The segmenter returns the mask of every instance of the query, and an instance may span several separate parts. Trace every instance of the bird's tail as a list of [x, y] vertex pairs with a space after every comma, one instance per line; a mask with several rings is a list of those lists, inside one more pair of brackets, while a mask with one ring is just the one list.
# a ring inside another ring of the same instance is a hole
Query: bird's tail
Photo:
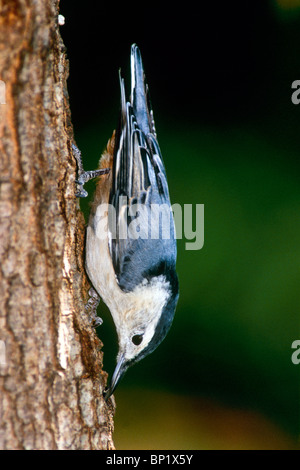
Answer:
[[131, 92], [130, 101], [133, 108], [133, 111], [137, 121], [137, 124], [144, 134], [152, 133], [156, 138], [155, 123], [154, 125], [153, 113], [150, 101], [148, 85], [147, 85], [144, 72], [142, 60], [140, 51], [136, 44], [131, 45]]

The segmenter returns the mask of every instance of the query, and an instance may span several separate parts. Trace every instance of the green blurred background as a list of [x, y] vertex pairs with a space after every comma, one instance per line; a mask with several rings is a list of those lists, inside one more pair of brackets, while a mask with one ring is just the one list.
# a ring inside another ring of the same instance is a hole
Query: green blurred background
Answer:
[[[118, 119], [119, 101], [118, 67], [129, 83], [129, 56], [131, 43], [136, 42], [141, 50], [151, 95], [159, 141], [166, 165], [172, 203], [205, 205], [205, 245], [200, 251], [186, 251], [184, 239], [178, 241], [178, 272], [180, 283], [180, 298], [173, 326], [165, 341], [153, 354], [130, 369], [116, 391], [115, 444], [118, 449], [276, 449], [297, 448], [299, 441], [300, 366], [291, 363], [292, 341], [300, 339], [299, 322], [300, 292], [300, 107], [291, 103], [292, 81], [300, 79], [300, 1], [209, 2], [176, 4], [147, 4], [97, 5], [89, 0], [84, 2], [61, 1], [61, 12], [67, 19], [61, 30], [70, 62], [69, 92], [76, 140], [83, 153], [85, 169], [94, 169]], [[106, 307], [102, 302], [98, 310], [105, 323], [96, 331], [104, 344], [104, 365], [109, 374], [113, 372], [117, 350], [117, 340], [113, 323]], [[88, 218], [88, 200], [83, 200], [80, 205]], [[92, 181], [87, 188], [91, 196], [94, 187]]]

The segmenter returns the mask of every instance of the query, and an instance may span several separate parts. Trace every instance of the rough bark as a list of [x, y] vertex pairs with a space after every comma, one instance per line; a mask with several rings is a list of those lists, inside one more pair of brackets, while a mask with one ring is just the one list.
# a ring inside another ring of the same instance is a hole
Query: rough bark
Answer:
[[0, 79], [5, 86], [5, 104], [0, 104], [0, 449], [112, 449], [113, 412], [101, 397], [106, 380], [106, 373], [102, 371], [102, 359], [101, 344], [84, 309], [89, 284], [83, 269], [84, 220], [75, 196], [75, 177], [76, 165], [70, 147], [73, 137], [66, 84], [68, 65], [58, 26], [58, 0], [1, 0], [0, 5]]

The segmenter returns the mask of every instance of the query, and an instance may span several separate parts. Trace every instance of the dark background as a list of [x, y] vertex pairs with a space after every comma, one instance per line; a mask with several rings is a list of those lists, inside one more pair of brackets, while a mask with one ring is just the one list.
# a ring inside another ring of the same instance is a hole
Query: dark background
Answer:
[[[291, 83], [300, 78], [300, 2], [295, 0], [227, 2], [137, 3], [77, 2], [61, 1], [61, 12], [67, 21], [61, 30], [70, 64], [68, 85], [76, 142], [82, 151], [86, 169], [95, 169], [102, 151], [118, 122], [119, 100], [118, 68], [122, 69], [129, 90], [130, 45], [135, 42], [140, 48], [149, 85], [159, 141], [167, 170], [172, 203], [205, 205], [205, 244], [201, 251], [186, 251], [185, 240], [178, 240], [178, 270], [181, 294], [173, 326], [164, 343], [150, 356], [129, 370], [115, 394], [117, 402], [115, 441], [118, 449], [279, 448], [294, 447], [299, 433], [299, 387], [300, 367], [291, 363], [292, 341], [299, 339], [300, 231], [299, 131], [300, 107], [291, 103]], [[111, 374], [115, 364], [117, 341], [114, 327], [107, 308], [101, 303], [99, 311], [105, 322], [97, 331], [104, 344], [105, 369]], [[88, 200], [83, 200], [81, 206], [88, 217]], [[93, 182], [86, 186], [91, 196], [93, 190]]]

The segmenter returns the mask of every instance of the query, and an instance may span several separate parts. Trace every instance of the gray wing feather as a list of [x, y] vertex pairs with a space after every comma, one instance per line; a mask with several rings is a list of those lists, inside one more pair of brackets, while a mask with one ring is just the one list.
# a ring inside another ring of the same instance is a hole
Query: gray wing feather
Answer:
[[[112, 235], [110, 241], [110, 251], [116, 276], [120, 287], [125, 291], [130, 291], [145, 279], [161, 274], [167, 275], [175, 268], [176, 256], [176, 243], [173, 216], [171, 210], [166, 174], [164, 166], [156, 136], [152, 111], [148, 104], [147, 93], [148, 88], [146, 84], [139, 51], [136, 46], [132, 50], [132, 81], [131, 102], [126, 103], [124, 81], [120, 76], [121, 98], [121, 107], [119, 129], [116, 136], [112, 189], [110, 195], [110, 203], [113, 207], [115, 216], [110, 218], [110, 231]], [[162, 233], [161, 221], [166, 221], [166, 233]]]

